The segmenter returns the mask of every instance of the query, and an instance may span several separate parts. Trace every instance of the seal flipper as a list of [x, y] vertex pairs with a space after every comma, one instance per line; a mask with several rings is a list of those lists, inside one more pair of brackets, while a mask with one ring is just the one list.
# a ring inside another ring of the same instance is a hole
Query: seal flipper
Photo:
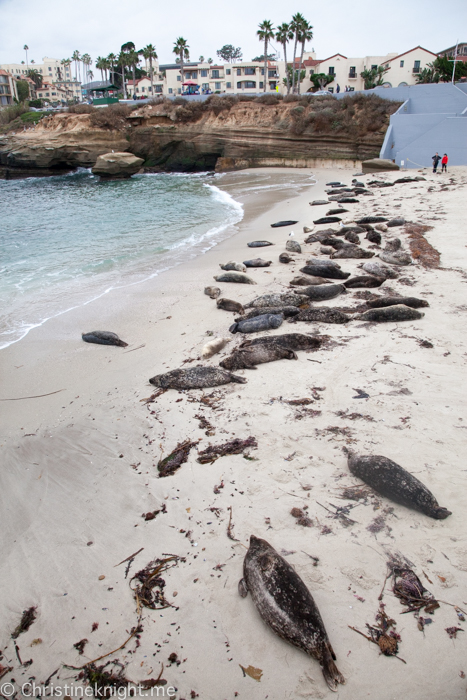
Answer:
[[324, 645], [321, 666], [324, 678], [330, 690], [336, 692], [338, 688], [338, 684], [345, 684], [345, 680], [343, 676], [339, 671], [333, 659], [336, 658], [331, 646], [329, 643]]
[[445, 519], [449, 516], [453, 513], [447, 509], [443, 507], [439, 507], [435, 510], [434, 515], [435, 519]]
[[247, 382], [248, 381], [244, 378], [237, 375], [231, 374], [231, 382], [243, 384]]
[[238, 587], [238, 591], [241, 597], [246, 597], [248, 593], [248, 590], [247, 585], [244, 579], [243, 578], [239, 580]]

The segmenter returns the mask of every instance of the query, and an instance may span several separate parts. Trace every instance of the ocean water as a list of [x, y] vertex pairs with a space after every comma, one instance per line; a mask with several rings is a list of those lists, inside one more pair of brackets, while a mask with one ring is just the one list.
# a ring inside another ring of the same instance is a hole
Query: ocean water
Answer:
[[69, 175], [0, 182], [0, 194], [3, 203], [0, 227], [0, 349], [20, 340], [32, 329], [59, 315], [109, 293], [114, 289], [139, 283], [204, 252], [236, 231], [236, 225], [243, 219], [243, 203], [262, 191], [276, 190], [281, 198], [310, 183], [310, 176], [303, 173], [273, 177], [265, 173], [234, 173], [223, 176], [203, 174], [143, 174], [128, 180], [102, 183], [87, 170], [83, 169]]

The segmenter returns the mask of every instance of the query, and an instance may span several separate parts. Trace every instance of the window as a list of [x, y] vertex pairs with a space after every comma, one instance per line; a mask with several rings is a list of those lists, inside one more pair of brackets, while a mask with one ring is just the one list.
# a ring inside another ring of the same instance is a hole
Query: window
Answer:
[[181, 75], [177, 75], [177, 81], [181, 81]]
[[276, 88], [276, 83], [277, 85], [276, 81], [271, 81], [270, 80], [269, 85], [270, 90], [275, 90]]
[[241, 69], [239, 68], [237, 68], [236, 71], [237, 76], [241, 76]]
[[261, 68], [261, 75], [265, 76], [264, 75], [264, 68]]
[[349, 69], [349, 78], [356, 78], [356, 68], [354, 65], [352, 68], [352, 65]]
[[208, 73], [208, 71], [204, 69], [202, 70], [201, 71], [201, 77], [207, 77]]
[[178, 94], [181, 94], [181, 88], [178, 88], [177, 91]]
[[378, 66], [376, 65], [371, 65], [371, 70], [377, 70]]
[[264, 88], [264, 84], [261, 80], [259, 83], [259, 89], [263, 89]]
[[155, 92], [161, 94], [163, 90], [163, 86], [161, 85], [156, 85], [155, 88]]
[[245, 75], [255, 75], [255, 67], [246, 67], [245, 70]]
[[226, 84], [226, 88], [229, 89], [233, 86], [232, 85], [231, 82], [227, 82]]
[[400, 60], [400, 67], [403, 68], [404, 66], [404, 60]]
[[212, 78], [214, 79], [218, 79], [219, 77], [219, 70], [212, 70]]
[[237, 89], [250, 88], [256, 88], [256, 82], [254, 81], [245, 81], [241, 82], [238, 82], [237, 85]]
[[168, 93], [171, 94], [173, 93], [173, 89], [172, 88], [168, 88]]
[[276, 77], [276, 71], [274, 70], [268, 70], [268, 76], [269, 78], [273, 78]]
[[328, 74], [331, 75], [335, 75], [335, 71], [334, 66], [333, 68], [332, 66], [328, 68]]
[[313, 76], [315, 72], [314, 69], [310, 69], [310, 77], [312, 74]]
[[205, 90], [209, 89], [209, 83], [203, 83], [202, 85], [202, 89]]
[[215, 82], [215, 90], [220, 90], [221, 88], [221, 83], [219, 82]]
[[415, 73], [419, 73], [420, 71], [420, 62], [421, 61], [417, 60], [415, 62], [414, 60], [414, 65], [413, 72]]
[[226, 69], [226, 75], [231, 75], [231, 69]]

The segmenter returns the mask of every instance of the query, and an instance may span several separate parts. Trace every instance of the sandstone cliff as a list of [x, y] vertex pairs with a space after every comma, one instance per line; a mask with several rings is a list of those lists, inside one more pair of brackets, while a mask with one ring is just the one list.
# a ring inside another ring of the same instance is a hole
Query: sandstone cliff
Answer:
[[152, 170], [180, 171], [221, 170], [276, 165], [301, 167], [314, 165], [317, 160], [344, 160], [359, 161], [378, 156], [390, 115], [399, 105], [377, 97], [367, 98], [357, 96], [340, 100], [329, 98], [304, 98], [299, 102], [288, 102], [271, 99], [272, 104], [262, 101], [245, 101], [224, 97], [216, 98], [204, 103], [189, 103], [164, 101], [132, 111], [114, 122], [105, 118], [104, 112], [110, 116], [110, 111], [102, 110], [89, 114], [59, 114], [45, 118], [33, 129], [0, 138], [0, 168], [5, 178], [30, 174], [49, 174], [82, 166], [93, 166], [98, 156], [113, 151], [128, 151], [143, 159], [146, 168]]

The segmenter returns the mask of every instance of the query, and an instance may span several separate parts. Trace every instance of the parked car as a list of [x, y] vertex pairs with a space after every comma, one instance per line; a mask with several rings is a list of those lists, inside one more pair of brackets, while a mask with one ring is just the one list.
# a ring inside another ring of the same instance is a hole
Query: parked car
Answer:
[[318, 90], [318, 91], [311, 93], [314, 97], [315, 96], [332, 95], [333, 93], [329, 92], [331, 91], [323, 90]]

